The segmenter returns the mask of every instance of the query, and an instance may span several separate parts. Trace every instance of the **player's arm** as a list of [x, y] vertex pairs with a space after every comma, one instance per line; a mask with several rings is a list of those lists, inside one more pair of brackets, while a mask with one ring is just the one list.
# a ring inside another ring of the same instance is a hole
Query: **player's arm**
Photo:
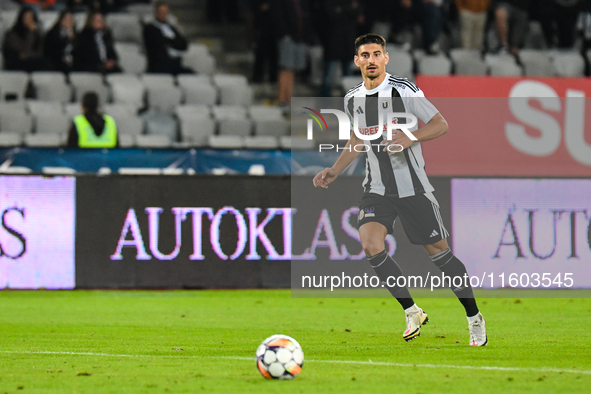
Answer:
[[[438, 113], [433, 116], [429, 122], [422, 127], [412, 133], [417, 139], [420, 142], [431, 140], [443, 135], [448, 132], [448, 125], [446, 121], [440, 113]], [[414, 141], [409, 138], [405, 133], [400, 130], [395, 130], [392, 135], [392, 140], [385, 140], [380, 144], [384, 145], [383, 151], [386, 151], [388, 145], [400, 145], [405, 149], [411, 146]]]
[[317, 174], [313, 180], [314, 187], [328, 188], [328, 184], [332, 183], [338, 176], [359, 154], [362, 149], [354, 149], [355, 146], [364, 144], [363, 140], [357, 137], [352, 131], [351, 136], [341, 154], [333, 166], [325, 169]]

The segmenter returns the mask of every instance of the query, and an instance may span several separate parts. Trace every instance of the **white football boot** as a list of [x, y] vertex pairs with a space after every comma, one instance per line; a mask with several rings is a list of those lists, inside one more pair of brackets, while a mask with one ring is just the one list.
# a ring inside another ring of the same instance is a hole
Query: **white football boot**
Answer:
[[484, 346], [488, 343], [485, 325], [485, 321], [480, 311], [476, 316], [468, 318], [469, 323], [470, 341], [470, 346]]
[[420, 326], [426, 324], [429, 320], [427, 314], [420, 308], [416, 304], [411, 307], [405, 310], [406, 317], [406, 321], [407, 329], [403, 334], [403, 338], [408, 342], [416, 337], [420, 336]]

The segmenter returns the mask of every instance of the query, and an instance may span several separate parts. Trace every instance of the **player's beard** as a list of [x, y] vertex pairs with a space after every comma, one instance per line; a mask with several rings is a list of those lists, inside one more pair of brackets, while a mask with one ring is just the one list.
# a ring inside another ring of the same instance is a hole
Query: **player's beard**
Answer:
[[381, 75], [381, 72], [379, 72], [379, 67], [372, 71], [376, 71], [375, 72], [374, 74], [370, 74], [369, 69], [366, 72], [365, 77], [368, 79], [373, 80], [377, 78]]

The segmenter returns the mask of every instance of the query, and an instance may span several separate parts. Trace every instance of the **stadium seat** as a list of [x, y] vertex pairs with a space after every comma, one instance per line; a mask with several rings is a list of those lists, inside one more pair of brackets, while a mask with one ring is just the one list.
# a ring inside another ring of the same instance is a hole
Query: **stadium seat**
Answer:
[[84, 27], [85, 26], [88, 15], [86, 12], [77, 12], [75, 13], [74, 14], [74, 21], [77, 31], [81, 31]]
[[69, 79], [74, 88], [75, 96], [75, 101], [80, 101], [86, 92], [94, 92], [99, 96], [99, 100], [101, 104], [109, 102], [110, 96], [109, 90], [103, 81], [103, 75], [99, 73], [81, 72], [73, 72], [69, 74]]
[[555, 69], [551, 61], [550, 54], [546, 51], [527, 49], [520, 50], [519, 57], [520, 61], [524, 68], [525, 74], [527, 76], [553, 76], [555, 73]]
[[135, 135], [120, 133], [117, 138], [118, 138], [118, 144], [120, 148], [130, 148], [135, 146], [136, 144], [135, 139]]
[[248, 108], [250, 116], [253, 120], [281, 120], [285, 119], [282, 110], [278, 107], [274, 106], [260, 105], [254, 105]]
[[[145, 122], [146, 135], [165, 135], [170, 141], [170, 142], [178, 140], [177, 135], [177, 125], [175, 119], [171, 115], [158, 113], [154, 113], [148, 112], [141, 116]], [[139, 147], [139, 140], [137, 140], [138, 144]]]
[[221, 119], [234, 118], [247, 118], [247, 111], [244, 106], [236, 105], [220, 105], [218, 106], [212, 106], [212, 112], [215, 118], [219, 120]]
[[245, 86], [248, 85], [248, 80], [246, 76], [241, 74], [225, 74], [222, 73], [213, 75], [213, 82], [218, 88], [224, 86], [234, 86], [241, 85]]
[[0, 95], [1, 93], [0, 101], [7, 100], [23, 100], [29, 83], [29, 75], [23, 71], [0, 71]]
[[183, 105], [176, 106], [175, 113], [179, 118], [181, 117], [195, 115], [199, 114], [200, 115], [205, 115], [211, 118], [211, 108], [206, 105], [187, 104]]
[[146, 72], [147, 62], [146, 56], [142, 53], [140, 45], [135, 43], [115, 43], [115, 49], [118, 55], [120, 65], [126, 73], [139, 74]]
[[76, 170], [72, 168], [68, 167], [46, 166], [42, 167], [42, 171], [44, 174], [53, 175], [72, 175], [76, 174]]
[[477, 50], [463, 49], [458, 48], [450, 50], [450, 56], [454, 64], [454, 71], [456, 75], [488, 75], [488, 67], [482, 59], [479, 51]]
[[585, 67], [585, 63], [583, 58], [579, 52], [575, 50], [569, 51], [557, 50], [551, 52], [550, 55], [556, 71], [556, 75], [563, 77], [580, 77], [584, 76]]
[[244, 144], [245, 148], [250, 149], [278, 149], [279, 145], [277, 138], [272, 136], [254, 136], [250, 137], [244, 137]]
[[69, 131], [72, 121], [67, 115], [60, 113], [56, 113], [52, 114], [41, 114], [35, 116], [35, 130], [36, 134], [42, 134], [63, 133], [65, 134]]
[[521, 76], [523, 72], [522, 68], [518, 65], [512, 55], [499, 55], [487, 54], [485, 57], [485, 63], [490, 67], [491, 75], [496, 76]]
[[213, 74], [215, 70], [215, 58], [211, 56], [208, 49], [205, 45], [199, 44], [190, 44], [188, 49], [183, 56], [183, 64], [186, 66], [192, 68], [196, 72], [200, 74]]
[[214, 135], [210, 136], [209, 135], [208, 144], [211, 148], [218, 149], [240, 149], [244, 148], [244, 137], [240, 136], [232, 135]]
[[282, 149], [291, 150], [310, 150], [314, 148], [314, 141], [309, 140], [304, 137], [294, 136], [284, 136], [279, 138], [280, 146]]
[[348, 91], [359, 84], [359, 83], [363, 82], [363, 78], [359, 75], [357, 76], [351, 76], [343, 77], [341, 83], [344, 92]]
[[547, 47], [545, 41], [542, 27], [539, 21], [534, 20], [530, 20], [528, 29], [527, 33], [525, 37], [524, 47], [530, 49], [543, 49]]
[[431, 55], [423, 57], [418, 63], [418, 73], [425, 75], [447, 75], [451, 74], [452, 67], [452, 63], [450, 59], [445, 56], [446, 55]]
[[194, 75], [185, 74], [177, 76], [178, 84], [183, 92], [184, 98], [184, 102], [187, 104], [196, 104], [215, 105], [218, 100], [218, 91], [213, 85], [209, 76], [203, 75]]
[[258, 120], [254, 120], [255, 135], [258, 136], [276, 136], [276, 137], [288, 135], [289, 133], [289, 122], [283, 119], [262, 119]]
[[193, 146], [201, 147], [207, 145], [209, 136], [214, 135], [216, 126], [215, 122], [208, 114], [196, 112], [194, 113], [185, 113], [176, 111], [179, 121], [182, 141], [190, 143]]
[[145, 92], [146, 90], [144, 85], [137, 75], [131, 74], [111, 74], [107, 76], [107, 81], [111, 87], [113, 98], [113, 102], [119, 104], [125, 104], [132, 105], [137, 110], [145, 106]]
[[160, 134], [154, 134], [150, 135], [139, 135], [135, 136], [136, 146], [142, 148], [167, 148], [171, 147], [172, 141], [168, 135]]
[[135, 115], [131, 115], [123, 113], [113, 113], [109, 115], [112, 115], [116, 123], [117, 130], [120, 135], [139, 135], [144, 133], [145, 127], [145, 120]]
[[0, 147], [8, 147], [19, 146], [23, 144], [24, 138], [24, 137], [22, 133], [16, 132], [3, 131], [1, 132], [0, 133]]
[[58, 101], [47, 101], [27, 100], [26, 102], [27, 108], [30, 113], [35, 116], [41, 115], [64, 114], [64, 109], [62, 103]]
[[172, 75], [164, 74], [145, 74], [140, 78], [146, 87], [148, 103], [151, 111], [154, 112], [172, 114], [176, 106], [180, 104], [182, 96], [181, 90], [175, 85]]
[[59, 17], [59, 12], [55, 11], [42, 11], [37, 14], [38, 15], [38, 19], [41, 25], [42, 29], [46, 32], [50, 30], [58, 19]]
[[31, 147], [58, 147], [64, 145], [66, 141], [64, 135], [60, 133], [42, 133], [40, 134], [29, 134], [25, 135], [24, 140], [25, 145]]
[[125, 113], [131, 115], [137, 115], [137, 110], [134, 105], [121, 103], [112, 103], [110, 104], [105, 104], [101, 106], [100, 110], [105, 113], [110, 115], [117, 113]]
[[80, 103], [69, 103], [65, 105], [64, 110], [65, 113], [70, 119], [78, 115], [82, 114], [82, 110], [81, 105]]
[[248, 86], [248, 81], [245, 75], [231, 74], [215, 74], [213, 78], [214, 83], [218, 88], [220, 92], [220, 103], [223, 105], [249, 105], [252, 103], [253, 93], [252, 88]]
[[408, 52], [399, 50], [392, 47], [388, 47], [389, 58], [389, 62], [386, 66], [386, 71], [393, 75], [414, 79], [413, 64], [413, 58]]
[[126, 12], [138, 15], [142, 18], [147, 17], [151, 17], [153, 13], [153, 5], [148, 3], [149, 4], [143, 3], [136, 3], [134, 4], [130, 4], [125, 7]]
[[31, 75], [31, 81], [35, 89], [37, 99], [45, 101], [59, 101], [63, 103], [70, 102], [72, 97], [72, 88], [67, 82], [65, 74], [58, 72], [33, 72]]
[[158, 168], [152, 168], [132, 167], [122, 167], [118, 169], [118, 173], [124, 175], [161, 175], [162, 173], [162, 169]]
[[142, 34], [142, 29], [138, 15], [130, 13], [109, 13], [106, 17], [106, 24], [111, 29], [113, 36], [114, 42], [133, 42], [141, 45], [143, 41]]
[[32, 132], [33, 126], [33, 117], [27, 113], [23, 110], [24, 111], [11, 111], [13, 112], [0, 113], [0, 132], [15, 132], [23, 134], [27, 134]]

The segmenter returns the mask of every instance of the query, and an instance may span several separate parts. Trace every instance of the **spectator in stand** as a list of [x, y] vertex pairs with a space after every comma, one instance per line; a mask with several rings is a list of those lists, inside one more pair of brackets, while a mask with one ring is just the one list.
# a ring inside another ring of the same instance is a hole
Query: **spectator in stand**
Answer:
[[498, 54], [503, 54], [510, 53], [514, 55], [518, 55], [519, 50], [523, 47], [529, 25], [529, 11], [531, 0], [501, 0], [495, 6], [495, 23], [498, 37], [500, 42], [500, 46], [498, 50]]
[[122, 70], [118, 64], [118, 57], [114, 48], [112, 35], [105, 23], [103, 16], [100, 12], [93, 12], [89, 14], [85, 27], [76, 37], [73, 53], [73, 67], [74, 71], [80, 71], [110, 73], [121, 72]]
[[186, 73], [194, 73], [192, 69], [185, 67], [181, 64], [182, 54], [187, 50], [188, 46], [187, 40], [179, 33], [179, 31], [168, 22], [169, 11], [169, 7], [167, 3], [162, 1], [155, 2], [154, 15], [154, 20], [144, 26], [143, 31], [143, 35], [147, 56], [147, 71], [150, 73], [164, 73], [176, 75]]
[[575, 39], [575, 31], [579, 12], [581, 8], [582, 0], [540, 0], [539, 5], [533, 9], [537, 12], [543, 31], [545, 40], [548, 47], [552, 48], [556, 47], [565, 49], [568, 48], [573, 48]]
[[307, 65], [309, 45], [311, 42], [311, 35], [313, 30], [310, 23], [309, 4], [307, 0], [277, 0], [277, 5], [280, 7], [279, 12], [278, 28], [279, 46], [279, 64], [280, 68], [278, 84], [278, 88], [279, 104], [284, 107], [288, 107], [291, 101], [296, 73], [305, 69]]
[[75, 148], [113, 148], [118, 146], [117, 129], [115, 121], [111, 116], [99, 113], [99, 102], [98, 95], [94, 92], [86, 92], [82, 99], [82, 114], [74, 117], [73, 123], [69, 131], [67, 146]]
[[[393, 10], [393, 21], [392, 26], [396, 35], [406, 29], [412, 31], [411, 23], [420, 23], [423, 37], [423, 48], [429, 54], [435, 54], [439, 52], [439, 36], [444, 25], [444, 11], [443, 13], [444, 0], [396, 0], [391, 6]], [[372, 5], [370, 1], [367, 3], [368, 13]], [[410, 42], [404, 45], [410, 48]]]
[[461, 31], [462, 47], [465, 49], [476, 49], [480, 50], [482, 47], [487, 15], [487, 11], [490, 5], [490, 0], [455, 0], [459, 13], [460, 27]]
[[6, 32], [2, 48], [5, 70], [20, 70], [30, 72], [44, 70], [48, 69], [47, 61], [43, 58], [43, 38], [39, 28], [38, 20], [36, 15], [32, 8], [26, 6], [21, 9], [13, 26], [10, 30]]
[[279, 18], [277, 14], [279, 10], [276, 1], [270, 0], [251, 0], [250, 3], [251, 8], [248, 20], [249, 30], [254, 48], [255, 60], [253, 70], [252, 82], [257, 83], [262, 83], [265, 79], [266, 72], [268, 72], [268, 80], [272, 83], [276, 83], [278, 78], [278, 49], [277, 22]]
[[75, 36], [75, 30], [73, 14], [68, 10], [62, 11], [58, 19], [54, 25], [46, 35], [44, 43], [44, 56], [50, 64], [51, 70], [60, 71], [67, 73], [72, 70], [73, 62], [73, 51]]
[[337, 68], [340, 64], [343, 76], [347, 76], [351, 74], [351, 66], [354, 53], [351, 43], [355, 41], [357, 34], [356, 26], [358, 13], [360, 8], [359, 3], [355, 0], [325, 0], [320, 3], [320, 16], [324, 23], [319, 26], [319, 33], [323, 48], [324, 61], [323, 80], [321, 90], [321, 96], [326, 97], [332, 96], [331, 92], [334, 78], [336, 78]]

